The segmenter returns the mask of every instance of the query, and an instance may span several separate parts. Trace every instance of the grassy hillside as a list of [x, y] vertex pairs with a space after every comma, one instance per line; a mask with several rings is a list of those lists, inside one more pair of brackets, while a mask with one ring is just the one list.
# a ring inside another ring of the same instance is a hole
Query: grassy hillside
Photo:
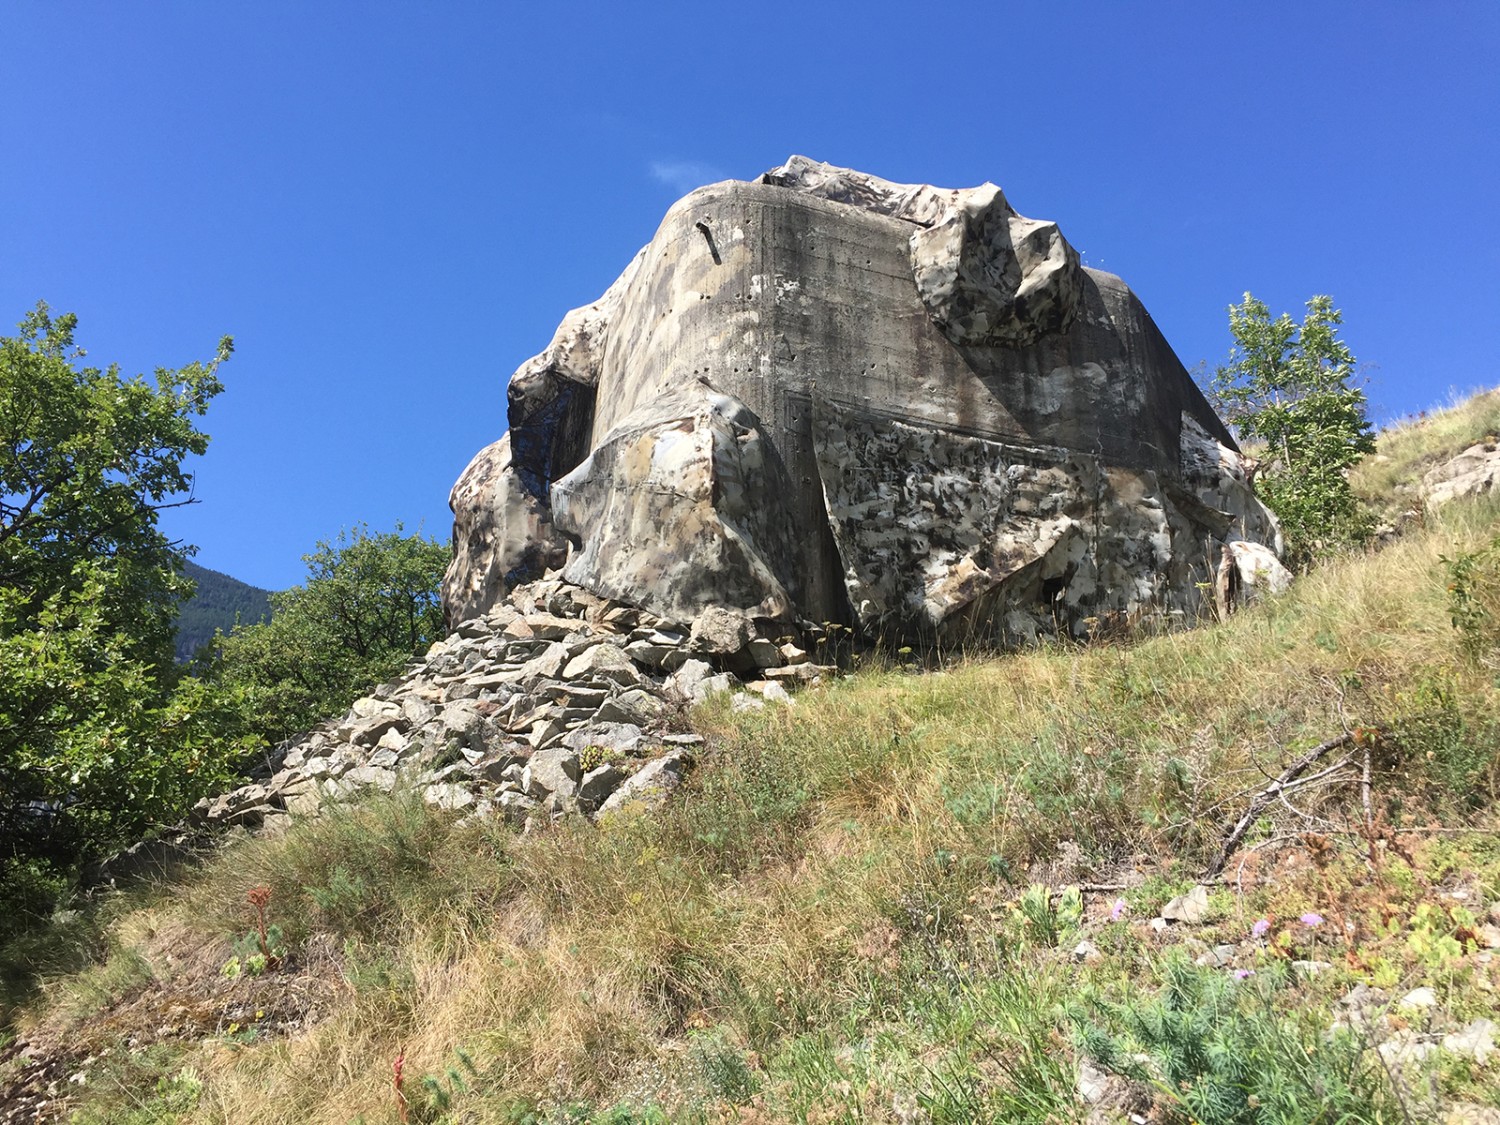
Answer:
[[[81, 1122], [1108, 1121], [1133, 1111], [1157, 1121], [1242, 1122], [1500, 1120], [1500, 1064], [1483, 1020], [1499, 1021], [1500, 944], [1500, 638], [1492, 600], [1454, 629], [1452, 560], [1471, 558], [1469, 588], [1484, 591], [1500, 503], [1454, 504], [1379, 552], [1330, 564], [1298, 581], [1286, 596], [1190, 632], [957, 661], [935, 673], [882, 665], [799, 696], [795, 707], [743, 713], [712, 704], [694, 717], [710, 742], [686, 788], [662, 814], [518, 835], [500, 825], [461, 823], [396, 794], [265, 839], [242, 839], [189, 879], [110, 900], [98, 916], [63, 919], [41, 949], [59, 968], [9, 1015], [30, 1056], [0, 1057], [0, 1089], [56, 1092]], [[1247, 828], [1218, 874], [1205, 878], [1233, 825]], [[267, 888], [265, 964], [251, 892]], [[1324, 752], [1278, 791], [1270, 785], [1321, 746]], [[1396, 454], [1390, 480], [1416, 471]]]
[[1477, 442], [1500, 435], [1500, 389], [1484, 391], [1440, 409], [1395, 423], [1381, 432], [1377, 452], [1357, 466], [1350, 479], [1356, 493], [1379, 509], [1390, 522], [1398, 522], [1403, 514], [1421, 506], [1419, 493], [1422, 475]]
[[255, 624], [270, 615], [269, 591], [254, 587], [224, 574], [187, 562], [185, 572], [198, 584], [194, 596], [183, 603], [178, 617], [176, 639], [176, 658], [180, 661], [188, 660], [220, 630], [228, 633], [236, 623]]

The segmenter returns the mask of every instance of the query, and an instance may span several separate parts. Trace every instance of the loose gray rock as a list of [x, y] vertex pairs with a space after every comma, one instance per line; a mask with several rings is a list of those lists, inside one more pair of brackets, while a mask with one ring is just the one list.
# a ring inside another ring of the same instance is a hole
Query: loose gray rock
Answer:
[[562, 678], [569, 681], [602, 679], [625, 685], [637, 685], [643, 678], [628, 655], [612, 644], [596, 643], [568, 662], [562, 672]]
[[581, 808], [586, 811], [595, 809], [628, 777], [627, 771], [612, 763], [605, 763], [590, 771], [582, 777], [577, 794], [578, 801]]
[[1487, 441], [1472, 446], [1424, 475], [1422, 485], [1423, 498], [1429, 507], [1436, 508], [1462, 497], [1480, 496], [1494, 491], [1500, 484], [1500, 446], [1493, 441]]
[[1494, 1035], [1496, 1027], [1494, 1022], [1486, 1018], [1475, 1018], [1459, 1031], [1445, 1035], [1440, 1044], [1445, 1051], [1472, 1058], [1483, 1067], [1495, 1051]]
[[552, 642], [538, 655], [529, 660], [515, 675], [515, 682], [524, 690], [529, 690], [543, 680], [558, 679], [568, 661], [568, 649], [560, 643]]
[[341, 779], [352, 785], [377, 789], [384, 792], [391, 792], [395, 787], [397, 779], [393, 770], [369, 766], [351, 768]]
[[532, 755], [525, 768], [522, 779], [522, 789], [531, 797], [541, 800], [550, 794], [559, 794], [565, 797], [576, 797], [580, 775], [579, 757], [576, 752], [565, 747], [537, 751]]
[[631, 777], [622, 783], [600, 807], [598, 814], [602, 817], [633, 807], [649, 810], [660, 806], [685, 777], [690, 761], [682, 750], [675, 750], [662, 757], [647, 763]]
[[633, 754], [639, 750], [645, 737], [641, 728], [635, 724], [620, 722], [600, 722], [568, 732], [561, 741], [561, 745], [581, 755], [589, 746], [597, 746], [604, 750], [620, 754]]
[[1161, 917], [1169, 921], [1193, 925], [1202, 923], [1206, 918], [1208, 907], [1208, 893], [1206, 887], [1199, 885], [1192, 888], [1187, 894], [1175, 897], [1163, 908]]
[[423, 798], [426, 803], [448, 811], [458, 811], [472, 806], [476, 800], [474, 793], [467, 787], [456, 783], [441, 782], [427, 787], [423, 793]]
[[597, 711], [598, 722], [628, 724], [644, 727], [659, 719], [667, 710], [667, 704], [648, 690], [632, 689], [605, 701]]
[[743, 614], [734, 612], [721, 606], [711, 605], [703, 610], [694, 621], [689, 639], [689, 648], [693, 653], [724, 657], [739, 655], [750, 643], [751, 632], [749, 622]]

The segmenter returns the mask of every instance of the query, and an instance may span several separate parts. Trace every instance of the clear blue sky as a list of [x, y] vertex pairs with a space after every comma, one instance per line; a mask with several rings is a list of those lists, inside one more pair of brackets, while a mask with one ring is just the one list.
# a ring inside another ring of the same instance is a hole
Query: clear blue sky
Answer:
[[0, 9], [0, 332], [41, 299], [80, 316], [79, 339], [96, 363], [118, 361], [132, 373], [209, 356], [220, 334], [234, 334], [238, 349], [206, 422], [213, 446], [196, 465], [198, 505], [169, 514], [167, 530], [201, 547], [198, 562], [266, 587], [299, 582], [312, 544], [358, 521], [448, 536], [447, 490], [474, 452], [504, 433], [504, 387], [515, 366], [544, 346], [565, 310], [596, 298], [651, 235], [669, 203], [700, 181], [753, 177], [795, 152], [892, 178], [964, 187], [992, 179], [1023, 214], [1055, 220], [1089, 264], [1118, 273], [1138, 292], [1188, 367], [1228, 352], [1225, 307], [1246, 291], [1293, 313], [1315, 292], [1334, 295], [1379, 420], [1437, 404], [1454, 389], [1495, 384], [1500, 270], [1500, 6], [1495, 0], [1337, 3], [853, 3], [344, 3], [9, 0]]

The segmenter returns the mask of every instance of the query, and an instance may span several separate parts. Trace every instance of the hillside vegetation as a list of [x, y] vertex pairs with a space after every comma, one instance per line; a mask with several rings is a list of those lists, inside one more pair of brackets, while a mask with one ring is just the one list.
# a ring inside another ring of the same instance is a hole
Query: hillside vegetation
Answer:
[[[1192, 631], [951, 661], [927, 672], [889, 659], [798, 697], [796, 706], [743, 713], [712, 703], [692, 716], [709, 743], [688, 783], [661, 814], [518, 834], [500, 824], [461, 822], [398, 792], [261, 839], [237, 839], [196, 873], [60, 917], [23, 952], [52, 968], [38, 991], [17, 997], [8, 1018], [28, 1052], [0, 1051], [0, 1086], [89, 1122], [1047, 1122], [1127, 1120], [1237, 1122], [1500, 1121], [1500, 1058], [1494, 1052], [1500, 941], [1500, 598], [1500, 502], [1450, 504], [1381, 549], [1318, 566], [1282, 597]], [[1493, 395], [1386, 437], [1356, 486], [1386, 496], [1415, 478], [1437, 448], [1463, 449], [1489, 426]]]

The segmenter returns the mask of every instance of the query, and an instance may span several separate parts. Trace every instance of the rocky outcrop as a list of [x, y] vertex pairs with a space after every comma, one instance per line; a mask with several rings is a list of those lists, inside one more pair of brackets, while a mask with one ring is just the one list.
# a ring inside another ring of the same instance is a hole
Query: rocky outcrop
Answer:
[[753, 633], [741, 618], [717, 622], [711, 613], [691, 628], [553, 579], [522, 585], [482, 616], [470, 618], [397, 679], [356, 702], [342, 718], [282, 745], [258, 778], [232, 792], [200, 802], [193, 815], [198, 825], [273, 830], [292, 814], [315, 815], [328, 803], [350, 800], [367, 791], [412, 790], [434, 806], [478, 817], [501, 817], [520, 827], [535, 826], [571, 813], [598, 817], [659, 804], [684, 777], [703, 738], [682, 729], [683, 710], [719, 692], [735, 692], [736, 707], [792, 702], [785, 685], [812, 684], [833, 672], [786, 636]]
[[483, 451], [454, 488], [455, 558], [443, 594], [453, 624], [494, 607], [511, 588], [560, 564], [568, 583], [685, 624], [714, 608], [769, 633], [767, 623], [832, 622], [890, 641], [941, 636], [1006, 643], [1059, 629], [1083, 634], [1105, 616], [1195, 618], [1210, 591], [1222, 606], [1285, 581], [1275, 520], [1254, 497], [1245, 461], [1134, 295], [1117, 277], [1084, 267], [1055, 225], [1019, 216], [994, 184], [960, 191], [902, 184], [796, 157], [752, 183], [728, 182], [693, 191], [669, 211], [655, 237], [597, 303], [568, 314], [548, 348], [515, 372], [508, 391], [509, 443]]
[[1500, 485], [1500, 446], [1493, 440], [1475, 444], [1425, 474], [1422, 483], [1422, 497], [1429, 507], [1436, 508], [1459, 498], [1485, 495], [1495, 491]]

